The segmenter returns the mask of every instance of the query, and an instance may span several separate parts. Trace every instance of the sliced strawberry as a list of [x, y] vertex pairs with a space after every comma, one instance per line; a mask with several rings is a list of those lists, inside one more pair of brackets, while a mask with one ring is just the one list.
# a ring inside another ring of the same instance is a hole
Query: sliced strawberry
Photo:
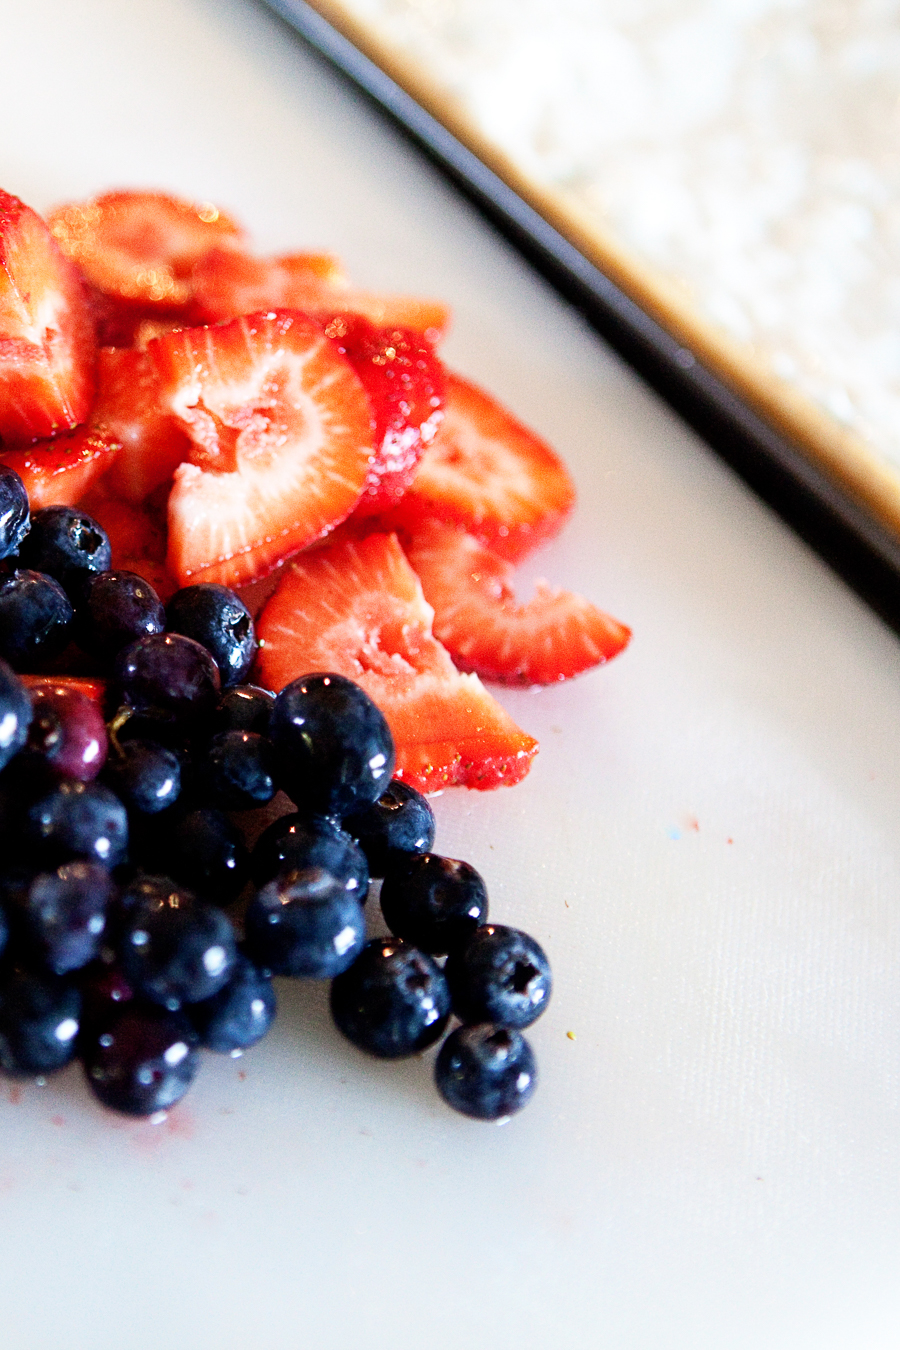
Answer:
[[487, 393], [448, 370], [445, 416], [433, 441], [422, 456], [411, 485], [396, 511], [387, 517], [384, 525], [413, 533], [424, 519], [434, 518], [461, 525], [497, 553], [515, 563], [557, 532], [574, 505], [574, 486], [566, 468], [555, 452]]
[[28, 442], [74, 428], [86, 418], [94, 393], [95, 338], [93, 322], [83, 285], [75, 267], [62, 254], [42, 219], [15, 197], [0, 190], [0, 438], [8, 443]]
[[408, 488], [424, 448], [432, 441], [443, 416], [446, 382], [443, 366], [430, 343], [414, 329], [376, 327], [360, 315], [344, 314], [335, 317], [324, 330], [351, 363], [369, 395], [375, 421], [374, 436], [375, 455], [368, 472], [364, 493], [354, 515], [376, 515], [395, 506]]
[[209, 581], [235, 586], [265, 574], [288, 556], [316, 540], [350, 514], [361, 495], [372, 456], [372, 418], [367, 395], [350, 365], [313, 321], [295, 312], [275, 312], [246, 316], [220, 327], [185, 329], [153, 340], [146, 348], [164, 387], [164, 406], [177, 416], [192, 442], [188, 460], [177, 467], [168, 506], [169, 569], [181, 583]]
[[517, 606], [511, 584], [513, 565], [488, 549], [459, 527], [433, 521], [425, 523], [406, 549], [409, 562], [420, 578], [425, 598], [435, 611], [434, 634], [447, 648], [457, 665], [490, 679], [529, 684], [548, 684], [567, 679], [611, 659], [627, 645], [631, 631], [575, 593], [552, 589], [542, 581], [528, 604]]
[[473, 676], [459, 673], [431, 630], [432, 611], [394, 535], [372, 534], [360, 539], [325, 545], [298, 557], [286, 568], [280, 584], [259, 618], [259, 680], [276, 691], [298, 676], [315, 671], [334, 671], [357, 681], [377, 703], [388, 720], [397, 748], [396, 775], [425, 792], [455, 784], [484, 789], [517, 782], [526, 774], [538, 747]]
[[174, 415], [163, 407], [163, 390], [156, 366], [144, 351], [128, 348], [101, 348], [98, 361], [98, 393], [91, 419], [93, 425], [105, 428], [122, 443], [122, 452], [110, 471], [109, 486], [113, 494], [133, 503], [141, 503], [154, 488], [170, 479], [179, 463], [188, 457], [191, 446], [190, 438]]
[[336, 260], [325, 254], [296, 254], [270, 258], [257, 258], [235, 251], [218, 250], [207, 255], [193, 270], [195, 303], [207, 322], [216, 322], [266, 308], [294, 308], [309, 314], [326, 323], [339, 313], [361, 314], [377, 327], [406, 327], [423, 334], [433, 346], [440, 340], [449, 325], [449, 307], [438, 301], [407, 296], [361, 291], [350, 286]]
[[156, 191], [113, 191], [87, 201], [61, 206], [48, 217], [50, 228], [65, 254], [77, 263], [94, 287], [107, 295], [136, 306], [155, 311], [187, 308], [194, 294], [190, 275], [196, 263], [211, 249], [238, 245], [243, 238], [240, 227], [211, 203], [193, 203]]
[[114, 463], [122, 447], [116, 436], [104, 431], [83, 426], [73, 432], [36, 443], [28, 447], [4, 452], [0, 459], [18, 473], [25, 485], [32, 511], [55, 505], [76, 505], [95, 481], [102, 477]]

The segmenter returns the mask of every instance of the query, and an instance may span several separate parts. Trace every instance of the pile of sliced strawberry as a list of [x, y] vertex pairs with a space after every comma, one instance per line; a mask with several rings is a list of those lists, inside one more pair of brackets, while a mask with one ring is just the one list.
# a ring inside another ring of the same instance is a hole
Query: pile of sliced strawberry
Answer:
[[575, 502], [571, 478], [553, 450], [482, 390], [446, 369], [435, 351], [450, 316], [441, 302], [354, 289], [331, 254], [309, 253], [259, 259], [246, 252], [241, 228], [217, 209], [158, 193], [119, 191], [58, 209], [46, 223], [14, 197], [0, 193], [0, 456], [23, 475], [33, 507], [80, 503], [110, 534], [114, 566], [140, 572], [166, 597], [178, 586], [202, 580], [240, 587], [259, 615], [259, 680], [274, 690], [312, 669], [334, 670], [357, 680], [384, 710], [398, 745], [398, 775], [428, 792], [453, 783], [482, 788], [519, 781], [537, 748], [477, 678], [551, 684], [607, 661], [626, 645], [630, 631], [579, 596], [542, 585], [530, 603], [517, 605], [512, 588], [512, 566], [559, 530]]

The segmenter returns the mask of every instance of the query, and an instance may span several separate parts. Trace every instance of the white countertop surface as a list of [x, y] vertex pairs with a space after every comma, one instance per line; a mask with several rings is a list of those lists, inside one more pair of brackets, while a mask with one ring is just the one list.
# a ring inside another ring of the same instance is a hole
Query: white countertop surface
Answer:
[[264, 9], [242, 0], [37, 0], [4, 7], [0, 71], [0, 184], [39, 208], [116, 185], [156, 186], [221, 203], [245, 221], [262, 248], [331, 247], [361, 284], [445, 295], [457, 314], [445, 355], [549, 437], [573, 467], [582, 505], [561, 538], [523, 570], [583, 591], [634, 627], [633, 647], [610, 667], [564, 687], [501, 696], [543, 747], [528, 781], [492, 794], [448, 793], [436, 802], [439, 850], [471, 861], [487, 879], [495, 919], [521, 924], [548, 947], [557, 980], [553, 1004], [531, 1033], [543, 1079], [531, 1107], [502, 1130], [453, 1117], [431, 1092], [428, 1062], [369, 1063], [331, 1030], [320, 986], [284, 986], [276, 1030], [242, 1060], [208, 1058], [188, 1099], [158, 1128], [101, 1112], [73, 1069], [43, 1088], [0, 1083], [0, 1277], [4, 1350], [248, 1350], [388, 1350], [894, 1350], [900, 1325], [900, 981], [900, 647], [897, 640], [340, 81], [313, 60]]

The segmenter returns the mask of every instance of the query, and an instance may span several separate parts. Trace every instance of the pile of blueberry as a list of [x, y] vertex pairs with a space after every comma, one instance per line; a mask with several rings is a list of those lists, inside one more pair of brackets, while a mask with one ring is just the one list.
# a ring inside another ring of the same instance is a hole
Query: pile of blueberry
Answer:
[[[362, 689], [338, 674], [313, 674], [291, 682], [278, 696], [246, 682], [257, 650], [252, 617], [236, 594], [212, 583], [185, 587], [164, 607], [152, 587], [134, 573], [111, 570], [109, 540], [97, 522], [75, 509], [57, 506], [31, 513], [21, 479], [0, 465], [0, 955], [0, 1069], [11, 1075], [43, 1077], [79, 1057], [93, 1092], [105, 1105], [133, 1116], [152, 1116], [178, 1102], [197, 1073], [200, 1047], [236, 1055], [261, 1039], [276, 1016], [272, 976], [329, 979], [335, 1025], [359, 1049], [384, 1059], [416, 1054], [440, 1039], [453, 1015], [460, 1021], [441, 1046], [434, 1068], [438, 1090], [452, 1107], [472, 1117], [499, 1121], [526, 1104], [536, 1084], [535, 1056], [521, 1032], [547, 1007], [551, 970], [540, 946], [520, 930], [488, 923], [485, 882], [469, 864], [433, 854], [434, 816], [422, 794], [392, 777], [395, 753], [386, 720]], [[106, 706], [64, 675], [22, 681], [75, 651], [79, 669], [104, 677]], [[268, 806], [281, 791], [296, 809], [273, 820], [248, 850], [242, 814]], [[393, 936], [366, 941], [365, 906], [372, 878], [381, 878], [382, 915]]]

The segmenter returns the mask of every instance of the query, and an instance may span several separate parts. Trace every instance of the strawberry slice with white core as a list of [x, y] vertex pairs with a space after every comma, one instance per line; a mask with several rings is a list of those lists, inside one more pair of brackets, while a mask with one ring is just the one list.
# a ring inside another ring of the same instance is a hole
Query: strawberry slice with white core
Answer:
[[193, 270], [194, 299], [199, 312], [208, 322], [224, 321], [255, 310], [270, 308], [294, 308], [314, 316], [325, 325], [338, 313], [358, 313], [377, 327], [400, 327], [416, 330], [435, 346], [449, 327], [450, 311], [441, 301], [411, 296], [363, 291], [351, 286], [335, 258], [325, 254], [295, 254], [259, 259], [237, 251], [218, 250], [209, 253]]
[[26, 448], [8, 451], [0, 455], [2, 461], [17, 472], [25, 485], [32, 512], [53, 505], [73, 506], [78, 504], [84, 495], [113, 465], [122, 448], [116, 437], [104, 431], [82, 425], [73, 432], [36, 443]]
[[486, 392], [448, 370], [445, 414], [434, 438], [420, 459], [411, 485], [395, 512], [386, 518], [385, 524], [412, 533], [424, 519], [436, 518], [462, 526], [503, 557], [518, 562], [541, 543], [556, 534], [574, 505], [576, 491], [566, 468], [554, 451]]
[[409, 562], [419, 577], [425, 597], [435, 611], [433, 630], [458, 665], [490, 679], [527, 684], [549, 684], [564, 680], [610, 660], [628, 645], [630, 630], [577, 594], [552, 588], [540, 581], [531, 601], [518, 606], [511, 584], [514, 566], [456, 526], [427, 521], [406, 549]]
[[240, 227], [211, 203], [193, 203], [161, 192], [124, 190], [110, 192], [90, 200], [62, 206], [49, 215], [48, 224], [64, 253], [78, 264], [90, 282], [102, 292], [149, 309], [168, 309], [189, 305], [193, 295], [191, 274], [196, 263], [214, 247], [237, 246], [243, 238]]
[[460, 673], [431, 630], [433, 611], [426, 601], [418, 580], [394, 535], [372, 534], [360, 539], [347, 538], [309, 551], [290, 563], [257, 622], [259, 680], [274, 691], [310, 671], [334, 671], [355, 680], [370, 695], [387, 718], [397, 749], [396, 775], [425, 793], [456, 784], [483, 790], [517, 782], [526, 775], [538, 746], [485, 689], [476, 675]]
[[92, 424], [103, 428], [122, 442], [122, 452], [111, 469], [108, 484], [113, 494], [133, 503], [141, 503], [154, 488], [170, 479], [179, 463], [188, 457], [191, 447], [190, 439], [178, 419], [163, 406], [161, 381], [155, 365], [144, 351], [131, 348], [100, 348], [98, 363], [98, 394], [91, 417]]
[[293, 311], [253, 314], [219, 327], [184, 329], [153, 340], [146, 350], [160, 377], [163, 407], [176, 417], [192, 441], [188, 459], [177, 467], [168, 505], [169, 571], [183, 584], [205, 581], [235, 586], [266, 574], [287, 557], [318, 539], [350, 514], [362, 494], [372, 454], [372, 416], [368, 397], [350, 365], [313, 321]]
[[7, 443], [28, 442], [74, 428], [87, 417], [94, 392], [95, 333], [85, 291], [77, 270], [61, 253], [42, 218], [13, 195], [0, 191], [0, 439]]

